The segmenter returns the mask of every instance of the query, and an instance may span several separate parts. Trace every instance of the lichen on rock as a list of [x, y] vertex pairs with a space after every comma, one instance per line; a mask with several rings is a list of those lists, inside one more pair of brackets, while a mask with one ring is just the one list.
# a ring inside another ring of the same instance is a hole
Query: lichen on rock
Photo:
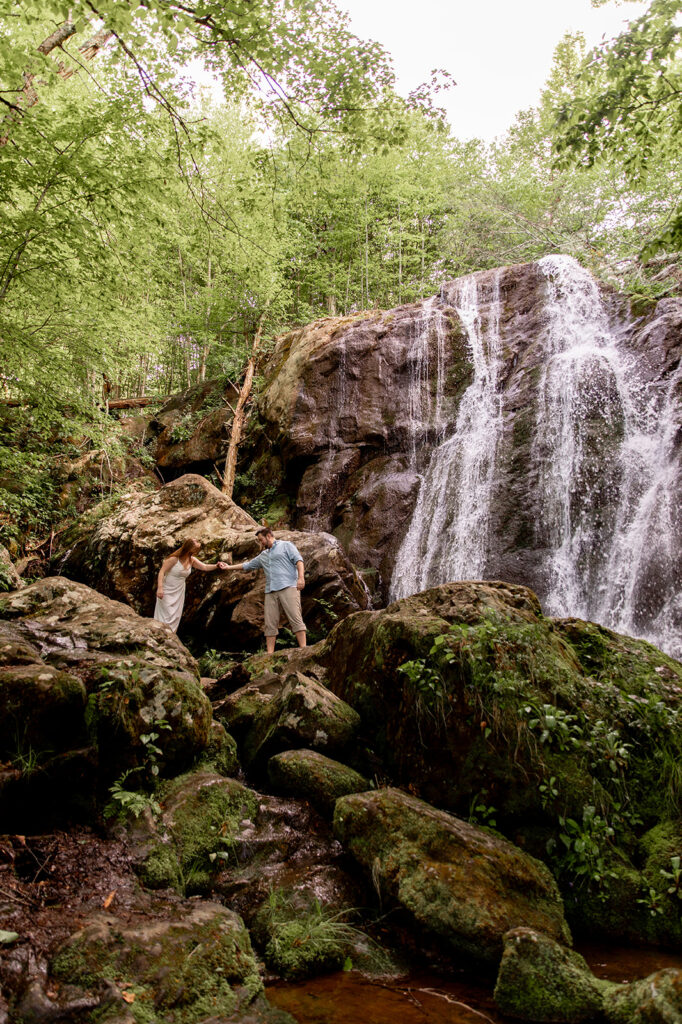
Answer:
[[358, 772], [313, 750], [288, 750], [270, 758], [267, 768], [270, 781], [277, 791], [307, 798], [324, 812], [328, 814], [333, 813], [335, 802], [339, 797], [357, 792], [362, 792], [370, 788], [369, 781]]
[[336, 836], [391, 899], [406, 909], [421, 926], [441, 936], [451, 948], [485, 962], [497, 963], [502, 955], [504, 933], [521, 925], [544, 931], [558, 941], [570, 943], [570, 933], [564, 919], [561, 899], [555, 882], [546, 866], [507, 842], [395, 789], [386, 789], [343, 797], [336, 802], [334, 825]]

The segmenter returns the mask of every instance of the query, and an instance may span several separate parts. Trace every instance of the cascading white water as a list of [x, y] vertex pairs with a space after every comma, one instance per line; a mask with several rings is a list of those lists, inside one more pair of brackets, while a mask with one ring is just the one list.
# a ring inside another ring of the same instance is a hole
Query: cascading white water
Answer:
[[413, 518], [397, 557], [390, 590], [391, 599], [396, 599], [450, 579], [475, 578], [482, 575], [487, 557], [489, 509], [495, 465], [496, 441], [500, 433], [501, 408], [497, 387], [499, 360], [499, 273], [495, 278], [488, 320], [484, 327], [480, 317], [476, 278], [472, 276], [462, 279], [453, 304], [466, 331], [474, 368], [474, 379], [462, 397], [454, 433], [434, 450], [421, 483]]
[[[679, 657], [682, 653], [682, 596], [678, 575], [682, 512], [673, 498], [680, 486], [674, 448], [681, 421], [676, 409], [682, 387], [682, 366], [664, 385], [643, 381], [634, 354], [626, 347], [623, 330], [612, 326], [595, 280], [571, 257], [553, 255], [538, 262], [547, 283], [546, 328], [531, 341], [540, 349], [540, 366], [526, 491], [530, 508], [535, 509], [533, 553], [538, 574], [537, 584], [545, 609], [552, 615], [582, 617], [653, 642]], [[420, 487], [413, 517], [396, 560], [389, 596], [396, 599], [448, 580], [483, 578], [507, 539], [489, 535], [494, 490], [501, 478], [502, 467], [497, 465], [504, 425], [498, 376], [500, 367], [499, 280], [482, 324], [475, 276], [460, 280], [454, 304], [467, 333], [475, 377], [461, 400], [454, 432], [433, 450]]]
[[621, 484], [622, 469], [620, 462], [621, 438], [632, 432], [636, 418], [629, 369], [620, 353], [594, 278], [569, 256], [547, 256], [538, 263], [548, 282], [548, 327], [544, 345], [545, 356], [538, 394], [533, 460], [538, 469], [538, 502], [542, 517], [536, 525], [536, 537], [547, 552], [546, 572], [548, 580], [545, 604], [550, 614], [588, 617], [601, 581], [599, 570], [607, 528], [601, 509], [609, 505]]
[[682, 363], [665, 388], [659, 403], [652, 399], [647, 410], [640, 415], [639, 423], [624, 440], [620, 454], [623, 471], [622, 493], [612, 542], [604, 566], [604, 584], [595, 607], [591, 611], [594, 619], [622, 632], [643, 636], [677, 656], [682, 658], [682, 637], [679, 632], [682, 615], [682, 581], [675, 572], [682, 532], [682, 512], [674, 497], [679, 485], [673, 445], [680, 426], [677, 411], [682, 384]]
[[[443, 377], [448, 326], [443, 311], [436, 306], [437, 296], [425, 301], [420, 315], [415, 322], [413, 338], [408, 358], [409, 375], [408, 396], [408, 405], [410, 417], [410, 453], [413, 466], [417, 460], [417, 441], [424, 435], [424, 424], [432, 423], [437, 435], [442, 429]], [[435, 338], [435, 378], [432, 350]]]
[[552, 615], [585, 617], [626, 633], [639, 635], [680, 653], [672, 621], [679, 593], [672, 564], [679, 544], [679, 523], [675, 523], [673, 442], [677, 428], [674, 412], [680, 368], [663, 392], [643, 386], [633, 357], [624, 350], [619, 333], [611, 328], [598, 288], [589, 273], [569, 257], [548, 257], [538, 262], [550, 285], [548, 356], [540, 392], [535, 449], [544, 454], [539, 479], [544, 523], [550, 538], [549, 588], [544, 602]]

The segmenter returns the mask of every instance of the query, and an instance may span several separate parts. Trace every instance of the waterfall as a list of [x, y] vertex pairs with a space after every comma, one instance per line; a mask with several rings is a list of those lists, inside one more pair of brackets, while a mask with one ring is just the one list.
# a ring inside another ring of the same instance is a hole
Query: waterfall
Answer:
[[675, 458], [675, 442], [680, 426], [678, 418], [679, 395], [682, 390], [682, 363], [663, 392], [660, 403], [651, 402], [648, 414], [641, 417], [640, 423], [625, 440], [622, 447], [623, 483], [619, 514], [605, 565], [604, 584], [593, 612], [594, 619], [622, 632], [643, 636], [680, 658], [682, 654], [682, 597], [677, 567], [682, 529], [682, 513], [676, 500], [679, 470]]
[[[680, 591], [680, 544], [682, 513], [675, 496], [679, 491], [679, 402], [682, 391], [682, 364], [663, 382], [644, 378], [642, 357], [628, 348], [629, 326], [613, 324], [594, 278], [570, 256], [549, 256], [537, 262], [547, 288], [542, 322], [522, 351], [526, 362], [518, 373], [538, 373], [532, 408], [523, 410], [532, 423], [523, 488], [531, 537], [524, 551], [530, 578], [510, 571], [511, 581], [533, 585], [549, 615], [586, 618], [627, 634], [642, 637], [680, 658], [682, 654], [682, 595]], [[515, 411], [512, 401], [503, 418], [502, 366], [511, 381], [516, 363], [503, 362], [498, 272], [491, 293], [478, 274], [455, 281], [453, 302], [466, 333], [474, 377], [461, 399], [455, 426], [432, 450], [421, 481], [412, 519], [397, 556], [388, 596], [393, 600], [450, 580], [499, 578], [498, 561], [508, 549], [508, 538], [497, 536], [489, 525], [509, 469]]]
[[573, 258], [556, 256], [538, 261], [549, 283], [547, 357], [539, 395], [535, 449], [540, 458], [539, 484], [544, 531], [549, 542], [548, 587], [544, 605], [551, 614], [587, 618], [628, 634], [641, 636], [679, 654], [681, 641], [674, 639], [674, 617], [679, 588], [674, 562], [679, 545], [680, 522], [676, 523], [674, 441], [677, 429], [675, 406], [680, 379], [680, 367], [665, 389], [644, 385], [634, 359], [622, 343], [621, 332], [612, 328], [595, 280]]
[[[482, 321], [479, 309], [477, 282], [473, 275], [460, 280], [453, 304], [465, 329], [473, 363], [474, 378], [461, 400], [454, 432], [434, 449], [422, 480], [412, 521], [397, 556], [390, 592], [392, 601], [446, 580], [480, 577], [484, 571], [488, 550], [488, 519], [495, 465], [496, 440], [500, 433], [501, 406], [498, 391], [500, 298], [499, 273], [494, 277], [493, 296], [486, 325]], [[437, 403], [437, 416], [442, 407]]]
[[[437, 296], [426, 300], [419, 316], [415, 322], [412, 342], [408, 356], [409, 383], [408, 387], [409, 439], [411, 462], [416, 465], [418, 454], [419, 442], [423, 441], [425, 426], [432, 425], [437, 435], [443, 431], [442, 412], [445, 354], [448, 327], [446, 317], [436, 305]], [[435, 378], [432, 350], [435, 339]], [[435, 391], [435, 403], [431, 391]]]
[[536, 542], [546, 550], [547, 592], [544, 605], [551, 614], [589, 618], [596, 591], [602, 586], [600, 558], [613, 528], [609, 511], [617, 500], [623, 473], [620, 455], [622, 439], [633, 431], [635, 406], [628, 381], [631, 376], [620, 352], [597, 286], [592, 276], [570, 257], [552, 256], [541, 259], [538, 264], [548, 283], [547, 324], [542, 375], [539, 384], [533, 458], [537, 473], [539, 519], [536, 525]]

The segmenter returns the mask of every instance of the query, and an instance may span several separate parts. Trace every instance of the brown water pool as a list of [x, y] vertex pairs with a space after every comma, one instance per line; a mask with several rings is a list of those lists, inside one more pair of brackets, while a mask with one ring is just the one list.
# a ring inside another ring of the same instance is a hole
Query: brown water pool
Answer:
[[[405, 978], [380, 981], [352, 971], [337, 973], [298, 983], [277, 982], [267, 987], [267, 996], [273, 1004], [286, 1011], [301, 1024], [483, 1024], [507, 1024], [510, 1020], [496, 1009], [490, 987], [473, 979], [447, 979], [440, 975], [419, 974]], [[580, 945], [579, 950], [596, 976], [618, 982], [631, 981], [665, 967], [682, 968], [682, 955], [651, 950]]]

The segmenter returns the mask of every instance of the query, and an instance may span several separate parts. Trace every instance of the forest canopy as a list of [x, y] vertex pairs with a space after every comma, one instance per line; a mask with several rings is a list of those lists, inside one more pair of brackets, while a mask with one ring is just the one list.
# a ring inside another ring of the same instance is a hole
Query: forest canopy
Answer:
[[37, 530], [46, 523], [41, 491], [46, 470], [41, 438], [93, 437], [99, 445], [109, 429], [102, 396], [165, 395], [213, 375], [239, 380], [258, 323], [265, 338], [320, 316], [396, 306], [434, 293], [446, 278], [493, 266], [530, 260], [558, 250], [573, 254], [602, 277], [636, 293], [663, 294], [676, 285], [682, 182], [679, 163], [680, 7], [678, 0], [655, 0], [622, 36], [588, 52], [580, 35], [567, 35], [558, 47], [550, 76], [535, 107], [521, 112], [507, 134], [490, 144], [453, 138], [438, 103], [440, 89], [457, 86], [443, 71], [405, 98], [397, 93], [390, 56], [376, 43], [358, 40], [334, 3], [314, 0], [240, 0], [224, 2], [0, 0], [0, 398], [13, 416], [1, 415], [0, 474], [21, 473], [27, 485], [21, 497], [0, 490], [1, 511], [9, 523], [34, 515]]

